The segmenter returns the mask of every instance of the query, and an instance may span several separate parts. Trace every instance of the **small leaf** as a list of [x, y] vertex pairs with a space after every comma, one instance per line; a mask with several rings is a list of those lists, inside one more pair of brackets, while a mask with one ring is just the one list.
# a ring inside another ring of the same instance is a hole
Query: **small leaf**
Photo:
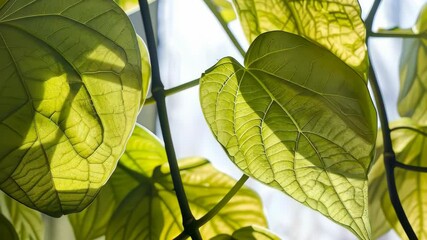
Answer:
[[[396, 184], [401, 202], [410, 223], [416, 234], [419, 239], [427, 239], [427, 177], [426, 173], [404, 170], [400, 168], [395, 168], [395, 174]], [[395, 151], [397, 160], [405, 164], [415, 166], [427, 167], [427, 127], [422, 127], [418, 125], [410, 119], [404, 118], [391, 124], [391, 129], [395, 129], [392, 133], [393, 148]], [[386, 178], [383, 160], [383, 144], [377, 146], [378, 157], [370, 175], [374, 179], [370, 184], [370, 188], [375, 186], [375, 191], [371, 191], [372, 202], [380, 202], [382, 211], [389, 223], [396, 231], [401, 238], [407, 238], [396, 216], [388, 195], [386, 184], [378, 184], [378, 182], [386, 183]]]
[[167, 158], [165, 150], [162, 144], [158, 138], [143, 126], [136, 125], [131, 137], [127, 143], [125, 152], [121, 158], [121, 163], [128, 168], [138, 173], [148, 177], [151, 177], [153, 171], [157, 166], [161, 165], [166, 162], [167, 162]]
[[0, 213], [0, 236], [2, 239], [13, 240], [19, 240], [19, 238], [12, 224]]
[[279, 240], [281, 239], [266, 229], [258, 226], [247, 226], [249, 227], [244, 227], [237, 230], [231, 235], [221, 234], [212, 238], [211, 240]]
[[127, 145], [126, 150], [122, 157], [118, 166], [106, 185], [102, 189], [97, 197], [89, 207], [78, 213], [72, 214], [68, 216], [77, 239], [83, 239], [87, 240], [96, 238], [105, 235], [106, 230], [111, 217], [123, 199], [134, 189], [139, 186], [143, 176], [151, 176], [154, 167], [167, 161], [165, 151], [157, 137], [156, 137], [143, 127], [137, 124]]
[[[44, 224], [40, 212], [34, 210], [29, 208], [9, 197], [4, 194], [0, 194], [0, 203], [2, 207], [2, 212], [7, 214], [18, 235], [20, 240], [43, 240], [44, 230]], [[7, 238], [1, 238], [4, 239], [9, 239]]]
[[231, 58], [223, 58], [201, 77], [200, 96], [203, 113], [211, 129], [219, 142], [226, 150], [230, 158], [244, 173], [289, 195], [298, 201], [320, 212], [334, 221], [346, 227], [362, 239], [369, 239], [370, 229], [367, 209], [367, 174], [373, 154], [377, 127], [375, 110], [364, 81], [356, 72], [327, 50], [314, 44], [299, 36], [289, 33], [277, 31], [262, 34], [251, 45], [245, 57], [245, 68]]
[[2, 135], [0, 142], [0, 188], [13, 198], [30, 207], [56, 217], [61, 215], [80, 211], [91, 203], [114, 169], [134, 126], [140, 106], [142, 87], [141, 82], [141, 58], [136, 36], [128, 17], [113, 1], [94, 0], [76, 1], [37, 0], [39, 1], [16, 0], [7, 2], [0, 10], [0, 63], [2, 67], [0, 73], [3, 77], [0, 83], [0, 131]]
[[206, 1], [210, 1], [212, 5], [214, 5], [216, 9], [224, 21], [224, 22], [228, 23], [236, 19], [236, 15], [234, 11], [233, 6], [231, 2], [231, 0], [204, 0]]
[[[423, 125], [427, 125], [427, 40], [424, 36], [419, 38], [404, 38], [403, 43], [400, 65], [400, 90], [398, 102], [398, 108], [399, 112], [402, 117], [409, 117], [413, 119], [418, 123]], [[414, 33], [426, 33], [427, 29], [427, 5], [425, 5], [421, 12], [416, 25], [413, 29]]]
[[[163, 239], [172, 239], [182, 232], [182, 218], [167, 165], [166, 164], [153, 173], [152, 184], [142, 184], [125, 198], [113, 215], [106, 234], [106, 239], [148, 239], [152, 240]], [[226, 175], [215, 170], [207, 160], [196, 158], [179, 160], [182, 179], [189, 203], [195, 217], [199, 218], [211, 209], [229, 190], [236, 182]], [[258, 196], [252, 191], [246, 188], [242, 188], [220, 212], [209, 222], [200, 229], [203, 237], [208, 238], [224, 232], [230, 233], [243, 226], [254, 224], [265, 226], [266, 222], [262, 212], [262, 207]]]
[[368, 58], [366, 44], [365, 46], [366, 32], [365, 27], [361, 18], [361, 10], [357, 0], [297, 0], [293, 1], [285, 0], [234, 0], [244, 31], [249, 41], [252, 42], [256, 37], [262, 33], [275, 30], [281, 30], [303, 36], [320, 44], [335, 54], [348, 65], [352, 67], [367, 81], [368, 63]]

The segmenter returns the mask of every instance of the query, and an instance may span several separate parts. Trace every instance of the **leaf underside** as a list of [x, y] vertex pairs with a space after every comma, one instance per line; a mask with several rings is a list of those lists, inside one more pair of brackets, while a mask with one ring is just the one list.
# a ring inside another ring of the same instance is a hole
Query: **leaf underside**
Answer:
[[244, 227], [234, 231], [232, 235], [222, 234], [218, 235], [210, 239], [213, 240], [279, 240], [281, 239], [266, 229], [258, 226], [247, 226], [249, 227]]
[[327, 50], [316, 45], [297, 35], [279, 31], [261, 34], [253, 43], [245, 56], [245, 68], [232, 58], [224, 58], [206, 72], [201, 79], [200, 96], [203, 112], [212, 131], [231, 159], [245, 174], [280, 190], [349, 229], [362, 239], [370, 239], [370, 229], [367, 208], [367, 174], [373, 154], [373, 150], [376, 137], [376, 114], [364, 81], [356, 72]]
[[361, 10], [357, 0], [296, 0], [292, 1], [286, 0], [232, 0], [235, 4], [243, 29], [249, 42], [252, 42], [256, 37], [262, 33], [275, 30], [281, 30], [303, 36], [320, 44], [332, 52], [342, 60], [357, 71], [366, 81], [368, 69], [368, 61], [367, 48], [365, 44], [366, 34], [365, 27], [361, 18]]
[[13, 198], [30, 207], [41, 211], [52, 216], [57, 216], [82, 210], [91, 202], [112, 173], [130, 135], [140, 107], [142, 86], [141, 81], [141, 58], [135, 33], [129, 20], [123, 11], [111, 1], [91, 0], [80, 1], [76, 0], [63, 1], [49, 0], [29, 1], [25, 0], [7, 1], [0, 10], [0, 73], [0, 133], [0, 188]]

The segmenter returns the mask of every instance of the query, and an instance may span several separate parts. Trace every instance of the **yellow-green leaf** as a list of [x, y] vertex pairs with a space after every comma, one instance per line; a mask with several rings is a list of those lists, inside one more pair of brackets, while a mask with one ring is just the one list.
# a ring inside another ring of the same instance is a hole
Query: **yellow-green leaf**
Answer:
[[251, 45], [245, 57], [245, 68], [232, 58], [224, 58], [206, 72], [201, 78], [200, 97], [204, 115], [212, 131], [231, 159], [245, 174], [282, 191], [302, 203], [316, 210], [336, 222], [346, 227], [362, 239], [370, 239], [370, 228], [367, 209], [368, 200], [367, 175], [373, 154], [377, 128], [376, 115], [368, 90], [361, 76], [329, 51], [297, 35], [279, 31], [261, 34]]
[[54, 216], [80, 211], [90, 204], [100, 189], [106, 182], [114, 169], [134, 126], [140, 106], [142, 88], [141, 79], [141, 58], [136, 36], [131, 23], [124, 12], [113, 1], [93, 0], [71, 0], [67, 1], [47, 0], [30, 1], [25, 0], [7, 1], [0, 11], [0, 65], [4, 67], [0, 68], [0, 131], [3, 135], [0, 139], [0, 188], [9, 195], [28, 206]]
[[[173, 239], [182, 232], [182, 219], [167, 163], [153, 173], [152, 184], [142, 184], [128, 195], [122, 202], [111, 218], [105, 239], [119, 240], [123, 239], [130, 240], [134, 239], [143, 240]], [[235, 180], [213, 168], [207, 160], [196, 158], [187, 158], [179, 161], [180, 171], [190, 206], [196, 218], [200, 218], [214, 206], [229, 190], [235, 184]], [[209, 238], [221, 233], [231, 233], [235, 230], [245, 226], [254, 224], [262, 226], [266, 226], [266, 221], [262, 212], [262, 206], [258, 196], [252, 191], [247, 188], [242, 188], [217, 215], [200, 229], [203, 238]]]
[[[406, 170], [399, 168], [395, 168], [395, 178], [400, 200], [410, 223], [416, 234], [419, 239], [427, 239], [427, 176], [425, 173]], [[427, 127], [422, 127], [410, 119], [406, 118], [397, 121], [391, 124], [391, 129], [396, 129], [392, 133], [393, 148], [396, 154], [396, 159], [405, 164], [415, 166], [427, 167]], [[402, 239], [407, 239], [406, 235], [399, 222], [389, 199], [386, 184], [378, 184], [378, 182], [386, 183], [386, 178], [383, 161], [383, 143], [377, 146], [378, 157], [369, 177], [376, 176], [374, 181], [370, 183], [370, 187], [376, 185], [376, 191], [371, 191], [372, 202], [380, 202], [382, 211], [389, 223]], [[374, 224], [380, 224], [379, 222]]]
[[231, 236], [226, 234], [221, 234], [212, 238], [211, 240], [280, 240], [280, 238], [266, 229], [255, 225], [253, 226], [249, 226], [241, 228], [235, 231]]
[[[407, 38], [403, 40], [403, 44], [400, 65], [400, 90], [398, 102], [398, 108], [399, 112], [402, 117], [410, 117], [420, 124], [425, 125], [427, 124], [427, 40], [424, 36], [419, 38]], [[413, 29], [414, 33], [427, 33], [427, 5], [425, 5], [421, 12], [416, 24]]]
[[231, 0], [205, 0], [205, 2], [210, 2], [207, 4], [210, 4], [215, 7], [215, 9], [219, 14], [225, 23], [228, 23], [236, 19], [236, 15], [234, 11], [233, 6], [231, 2]]
[[81, 212], [69, 215], [69, 219], [72, 225], [76, 238], [80, 240], [90, 240], [105, 235], [106, 230], [111, 217], [122, 200], [134, 189], [140, 185], [140, 181], [145, 180], [144, 176], [151, 176], [153, 169], [157, 166], [162, 164], [167, 161], [165, 151], [158, 138], [143, 127], [137, 124], [127, 145], [126, 150], [121, 158], [118, 166], [106, 185], [102, 189], [97, 197], [92, 204]]
[[281, 30], [297, 34], [303, 36], [316, 42], [325, 47], [358, 72], [365, 80], [367, 79], [368, 61], [367, 49], [365, 44], [366, 30], [360, 15], [361, 11], [359, 4], [357, 0], [296, 0], [292, 1], [286, 0], [233, 0], [235, 4], [244, 31], [250, 43], [260, 34], [268, 31]]
[[142, 108], [147, 96], [151, 81], [151, 64], [149, 55], [148, 50], [146, 45], [140, 36], [137, 36], [139, 49], [140, 49], [142, 68], [141, 67], [142, 81], [142, 91], [143, 89], [141, 96], [140, 108]]
[[[44, 224], [42, 218], [41, 213], [27, 207], [4, 194], [0, 194], [0, 204], [2, 211], [6, 218], [10, 219], [10, 220], [16, 231], [18, 235], [21, 240], [44, 240]], [[3, 239], [9, 239], [7, 238], [0, 238]]]

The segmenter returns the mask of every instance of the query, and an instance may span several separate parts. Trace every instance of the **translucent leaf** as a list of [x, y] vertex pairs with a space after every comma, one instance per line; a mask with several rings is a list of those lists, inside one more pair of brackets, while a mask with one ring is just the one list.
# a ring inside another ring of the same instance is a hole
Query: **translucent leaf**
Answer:
[[2, 239], [13, 240], [19, 240], [19, 238], [12, 224], [0, 213], [0, 236]]
[[127, 144], [125, 152], [121, 158], [121, 163], [128, 168], [140, 174], [150, 177], [153, 171], [157, 166], [161, 165], [167, 161], [166, 153], [163, 145], [157, 137], [144, 127], [137, 124]]
[[146, 45], [140, 36], [137, 36], [139, 49], [140, 49], [142, 68], [141, 67], [142, 73], [142, 87], [143, 91], [141, 95], [140, 109], [141, 108], [142, 108], [147, 96], [151, 81], [151, 64], [149, 55], [148, 50]]
[[362, 239], [369, 239], [370, 229], [367, 208], [367, 174], [371, 162], [376, 136], [376, 114], [365, 83], [356, 72], [327, 50], [314, 44], [299, 36], [281, 31], [263, 33], [251, 45], [245, 57], [245, 68], [232, 58], [224, 58], [206, 72], [201, 78], [200, 93], [201, 103], [204, 115], [212, 131], [231, 159], [245, 174], [284, 192], [300, 202], [316, 210], [336, 222], [346, 227]]
[[[398, 108], [399, 112], [402, 117], [410, 117], [420, 124], [425, 125], [427, 124], [427, 38], [407, 38], [403, 40], [403, 44], [400, 65], [400, 90], [398, 102]], [[427, 4], [421, 12], [416, 25], [413, 29], [414, 33], [425, 33], [427, 30]]]
[[247, 226], [249, 227], [244, 227], [235, 231], [232, 235], [221, 234], [212, 238], [211, 240], [279, 240], [281, 239], [266, 229], [263, 228], [258, 226]]
[[131, 137], [128, 142], [125, 153], [122, 157], [118, 166], [106, 185], [102, 189], [97, 197], [92, 204], [81, 212], [69, 215], [69, 219], [72, 225], [75, 235], [77, 239], [93, 239], [105, 235], [109, 220], [120, 203], [129, 193], [139, 185], [141, 181], [148, 181], [142, 176], [151, 176], [154, 167], [167, 161], [164, 149], [158, 139], [142, 126], [136, 125]]
[[[106, 239], [112, 239], [116, 240], [147, 239], [155, 240], [160, 239], [172, 239], [182, 232], [182, 218], [167, 165], [164, 165], [153, 174], [153, 184], [142, 184], [125, 198], [113, 215], [106, 234]], [[185, 188], [190, 206], [196, 218], [200, 218], [214, 206], [229, 190], [236, 182], [226, 175], [215, 170], [207, 160], [196, 158], [190, 158], [179, 161], [183, 183]], [[204, 238], [209, 238], [221, 233], [231, 233], [235, 230], [247, 225], [256, 224], [265, 227], [266, 221], [262, 212], [262, 207], [258, 196], [252, 191], [246, 188], [242, 188], [220, 212], [210, 221], [201, 228], [201, 233]]]
[[[44, 233], [44, 226], [40, 212], [36, 211], [25, 206], [18, 202], [3, 194], [0, 194], [0, 203], [2, 210], [3, 214], [10, 220], [16, 231], [18, 235], [20, 240], [42, 240]], [[8, 239], [7, 237], [3, 239]]]
[[281, 30], [300, 35], [319, 43], [335, 54], [350, 66], [354, 68], [360, 75], [367, 79], [368, 63], [367, 49], [365, 44], [366, 34], [365, 27], [361, 18], [361, 10], [357, 0], [332, 0], [328, 1], [320, 0], [296, 0], [292, 1], [286, 0], [233, 0], [235, 4], [245, 33], [250, 43], [260, 34], [268, 31]]
[[[401, 202], [410, 223], [416, 234], [419, 239], [427, 239], [427, 177], [426, 173], [404, 170], [400, 168], [395, 168], [395, 172], [396, 184]], [[427, 166], [427, 128], [419, 126], [410, 119], [402, 119], [391, 124], [391, 128], [399, 128], [392, 132], [393, 149], [395, 150], [397, 160], [403, 163], [414, 166]], [[395, 212], [389, 199], [386, 184], [377, 185], [376, 191], [371, 192], [372, 201], [377, 201], [381, 203], [382, 210], [389, 223], [403, 239], [407, 238], [405, 233], [396, 217]], [[373, 181], [370, 185], [380, 182], [386, 182], [386, 178], [383, 161], [383, 144], [377, 146], [378, 157], [369, 176], [375, 175], [377, 180]]]
[[231, 0], [204, 0], [211, 2], [212, 5], [215, 6], [216, 9], [222, 18], [226, 23], [228, 23], [236, 19], [236, 15], [234, 11], [233, 6], [231, 2]]
[[124, 12], [113, 1], [91, 0], [80, 1], [76, 0], [63, 1], [49, 0], [30, 1], [24, 0], [7, 1], [0, 11], [0, 60], [2, 81], [0, 79], [0, 131], [2, 135], [0, 142], [0, 189], [27, 206], [54, 216], [80, 211], [92, 202], [100, 189], [106, 182], [114, 169], [134, 126], [140, 106], [142, 87], [141, 80], [141, 58], [136, 37], [132, 25]]
[[[137, 8], [139, 8], [138, 0], [114, 0], [124, 11], [128, 11]], [[148, 0], [148, 2], [149, 4], [154, 2], [157, 0]]]

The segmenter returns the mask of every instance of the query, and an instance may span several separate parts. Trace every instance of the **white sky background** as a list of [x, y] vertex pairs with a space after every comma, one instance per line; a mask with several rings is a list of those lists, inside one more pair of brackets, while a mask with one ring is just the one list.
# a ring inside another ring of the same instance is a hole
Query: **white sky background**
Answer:
[[[161, 63], [162, 78], [166, 88], [172, 87], [199, 78], [203, 72], [225, 56], [231, 56], [242, 62], [242, 58], [229, 39], [213, 15], [204, 4], [203, 0], [161, 0], [159, 8], [159, 55]], [[210, 160], [215, 167], [237, 179], [242, 175], [239, 169], [229, 160], [224, 151], [214, 138], [203, 117], [199, 102], [198, 87], [193, 88], [167, 98], [169, 117], [176, 153], [179, 158], [193, 156], [203, 156]], [[259, 193], [262, 198], [270, 229], [284, 239], [308, 240], [357, 239], [354, 235], [345, 229], [332, 222], [320, 214], [306, 207], [280, 192], [269, 188], [253, 180], [249, 180], [248, 185]], [[370, 45], [372, 49], [374, 64], [387, 105], [388, 114], [391, 119], [397, 119], [396, 103], [399, 85], [398, 72], [399, 53], [401, 46], [401, 40], [380, 38], [371, 40]], [[374, 28], [411, 27], [416, 19], [419, 9], [426, 0], [383, 0], [374, 23]], [[243, 44], [248, 47], [239, 24], [236, 20], [232, 24], [232, 28]], [[360, 0], [363, 8], [363, 16], [365, 17], [373, 0]], [[390, 234], [386, 239], [397, 239]]]

